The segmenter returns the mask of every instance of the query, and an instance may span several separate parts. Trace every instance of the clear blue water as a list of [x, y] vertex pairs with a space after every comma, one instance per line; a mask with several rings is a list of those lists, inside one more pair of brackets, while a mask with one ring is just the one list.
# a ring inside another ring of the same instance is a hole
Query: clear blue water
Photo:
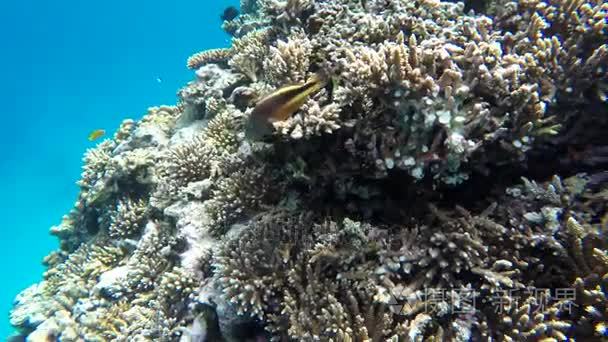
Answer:
[[60, 1], [23, 0], [0, 2], [0, 76], [0, 212], [2, 236], [0, 240], [1, 279], [0, 284], [0, 310], [4, 315], [0, 324], [0, 337], [7, 336], [11, 330], [7, 318], [14, 296], [22, 289], [41, 278], [43, 257], [56, 247], [56, 240], [47, 232], [72, 207], [78, 191], [75, 182], [79, 178], [82, 153], [93, 144], [87, 141], [87, 135], [92, 129], [103, 128], [111, 133], [125, 117], [140, 118], [149, 106], [176, 103], [176, 90], [193, 76], [185, 67], [187, 56], [200, 50], [229, 45], [229, 37], [221, 31], [219, 16], [226, 6], [238, 4], [238, 0], [208, 1], [195, 0], [161, 1], [84, 1], [70, 0]]

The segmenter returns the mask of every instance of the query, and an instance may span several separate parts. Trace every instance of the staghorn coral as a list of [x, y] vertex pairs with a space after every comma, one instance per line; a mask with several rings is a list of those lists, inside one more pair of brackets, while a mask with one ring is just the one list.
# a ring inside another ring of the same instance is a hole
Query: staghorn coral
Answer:
[[175, 267], [171, 270], [164, 272], [160, 278], [156, 295], [161, 303], [163, 307], [171, 308], [172, 312], [167, 312], [167, 317], [173, 317], [178, 316], [180, 311], [185, 309], [184, 303], [192, 296], [194, 296], [198, 285], [195, 279], [193, 279], [187, 271], [179, 267]]
[[607, 289], [608, 269], [608, 244], [604, 238], [588, 228], [584, 227], [571, 216], [566, 223], [567, 230], [570, 237], [570, 253], [577, 263], [578, 267], [577, 277], [571, 287], [576, 290], [574, 296], [570, 296], [558, 304], [562, 312], [567, 312], [567, 316], [578, 324], [574, 329], [579, 336], [590, 337], [607, 336], [606, 327], [608, 323]]
[[168, 254], [174, 244], [176, 244], [175, 238], [170, 235], [168, 231], [162, 231], [168, 228], [166, 225], [153, 222], [149, 222], [146, 227], [139, 241], [138, 247], [130, 256], [126, 263], [128, 276], [126, 280], [122, 285], [127, 289], [131, 289], [135, 291], [147, 291], [155, 288], [156, 280], [167, 268], [171, 266], [171, 261]]
[[234, 39], [233, 44], [234, 54], [228, 63], [233, 68], [247, 77], [254, 82], [258, 80], [258, 73], [262, 70], [263, 66], [261, 61], [268, 52], [268, 48], [266, 43], [272, 33], [269, 29], [262, 29], [251, 32], [240, 38]]
[[225, 48], [220, 49], [215, 49], [202, 51], [193, 55], [188, 58], [187, 63], [187, 67], [190, 69], [198, 69], [203, 65], [212, 63], [216, 64], [227, 61], [232, 55], [232, 50]]
[[[345, 19], [350, 14], [352, 21], [358, 16], [371, 16], [375, 6], [371, 4], [361, 12], [348, 11], [340, 16], [336, 4], [320, 9], [323, 24], [329, 22], [327, 37], [323, 29], [315, 36], [328, 51], [328, 68], [343, 76], [351, 95], [357, 95], [364, 104], [375, 98], [385, 102], [389, 113], [394, 107], [396, 117], [386, 117], [384, 123], [392, 129], [381, 145], [368, 152], [369, 163], [378, 165], [380, 174], [395, 166], [409, 170], [414, 177], [420, 178], [428, 170], [429, 158], [443, 180], [448, 183], [461, 182], [466, 175], [458, 171], [473, 153], [482, 154], [484, 145], [490, 145], [498, 137], [503, 140], [511, 139], [515, 147], [506, 149], [511, 153], [526, 148], [536, 136], [555, 133], [558, 125], [545, 113], [555, 94], [545, 96], [546, 81], [532, 75], [547, 75], [546, 71], [527, 71], [535, 65], [527, 61], [533, 53], [522, 52], [520, 56], [504, 48], [503, 37], [487, 33], [492, 27], [492, 20], [486, 17], [458, 17], [459, 5], [439, 3], [404, 4], [395, 2], [390, 10], [402, 9], [401, 15], [389, 15], [388, 26], [380, 37], [395, 37], [394, 43], [389, 40], [377, 41], [373, 35], [356, 36], [353, 32], [339, 32], [349, 27]], [[362, 140], [359, 145], [368, 146], [374, 143], [373, 138], [355, 136], [353, 143]], [[442, 20], [455, 20], [455, 25], [441, 27]], [[350, 39], [370, 43], [349, 46]], [[375, 117], [369, 121], [376, 125], [382, 119]], [[380, 113], [386, 115], [387, 111], [377, 112], [367, 110], [367, 114]], [[332, 15], [345, 21], [332, 22]], [[606, 77], [598, 74], [591, 78], [597, 80]], [[402, 146], [413, 148], [413, 152], [405, 151]], [[590, 62], [602, 59], [590, 56]], [[357, 132], [366, 132], [362, 126]], [[515, 111], [507, 118], [504, 114]], [[438, 160], [443, 165], [437, 169]], [[409, 38], [402, 32], [409, 32]], [[488, 110], [491, 103], [494, 110]], [[432, 15], [433, 19], [424, 21]]]
[[[398, 33], [395, 43], [384, 41], [377, 50], [367, 47], [356, 48], [348, 52], [347, 67], [343, 77], [353, 84], [348, 86], [356, 93], [384, 92], [383, 102], [397, 115], [389, 119], [371, 118], [370, 122], [385, 120], [391, 126], [390, 135], [382, 138], [381, 143], [371, 155], [379, 159], [380, 163], [375, 163], [383, 170], [391, 169], [391, 165], [408, 170], [413, 177], [421, 178], [428, 167], [428, 156], [444, 164], [433, 173], [446, 174], [441, 178], [447, 183], [458, 182], [457, 178], [467, 177], [457, 173], [461, 165], [493, 135], [498, 133], [506, 123], [505, 118], [490, 119], [487, 102], [471, 91], [470, 83], [489, 78], [478, 73], [484, 68], [476, 67], [464, 57], [463, 64], [458, 63], [457, 55], [467, 53], [465, 49], [451, 42], [442, 44], [433, 39], [418, 42], [415, 35], [411, 35], [407, 45], [403, 33]], [[523, 86], [518, 89], [506, 89], [502, 91], [493, 86], [492, 92], [509, 106], [515, 105], [521, 108], [531, 107], [531, 118], [543, 117], [534, 104], [533, 88]], [[367, 137], [354, 135], [354, 145], [369, 145]], [[499, 47], [490, 45], [482, 53], [491, 54], [494, 59]], [[511, 93], [524, 101], [515, 104], [508, 103]], [[480, 132], [478, 128], [487, 129], [492, 127], [499, 130], [492, 132]], [[473, 23], [482, 26], [484, 21], [478, 20]], [[495, 125], [486, 123], [495, 119]]]
[[180, 335], [181, 327], [178, 317], [183, 309], [183, 301], [187, 299], [192, 292], [192, 283], [188, 277], [181, 272], [179, 268], [175, 268], [162, 274], [157, 287], [151, 291], [137, 294], [132, 303], [121, 301], [104, 305], [91, 312], [87, 313], [80, 318], [85, 340], [102, 341], [110, 339], [127, 339], [135, 337], [164, 341], [169, 341]]
[[[375, 298], [382, 282], [373, 270], [379, 267], [379, 256], [365, 234], [374, 228], [345, 219], [342, 226], [332, 222], [314, 224], [311, 214], [298, 215], [285, 212], [277, 212], [258, 217], [251, 228], [222, 248], [217, 258], [217, 268], [224, 293], [227, 299], [238, 304], [239, 310], [251, 313], [267, 320], [269, 324], [267, 329], [276, 336], [288, 336], [292, 339], [352, 340], [367, 339], [378, 341], [390, 340], [410, 336], [419, 338], [439, 334], [437, 326], [427, 327], [420, 321], [424, 316], [413, 314], [411, 322], [388, 310], [388, 304]], [[374, 276], [368, 280], [366, 274]]]
[[[220, 251], [216, 259], [218, 263], [216, 267], [224, 295], [232, 302], [238, 303], [238, 311], [249, 312], [261, 318], [266, 318], [270, 324], [269, 330], [278, 336], [284, 335], [296, 339], [328, 338], [338, 333], [348, 333], [333, 330], [342, 327], [339, 321], [349, 321], [344, 302], [338, 302], [338, 284], [333, 284], [331, 274], [336, 275], [332, 269], [330, 274], [322, 275], [324, 266], [333, 264], [339, 259], [339, 255], [317, 248], [322, 253], [315, 255], [313, 248], [323, 234], [337, 234], [338, 227], [334, 223], [315, 224], [310, 214], [296, 214], [278, 211], [257, 217], [253, 225], [240, 236], [228, 242]], [[352, 325], [360, 324], [353, 313]], [[344, 250], [340, 255], [347, 256], [348, 252]], [[347, 259], [358, 258], [354, 256]], [[320, 325], [324, 320], [326, 324]]]
[[114, 135], [114, 141], [118, 143], [120, 143], [128, 139], [131, 135], [135, 127], [135, 123], [134, 120], [130, 119], [125, 119], [121, 124], [118, 130], [117, 131]]
[[[155, 147], [159, 144], [160, 135], [153, 135], [158, 139], [148, 138], [146, 143], [136, 138], [145, 136], [132, 120], [125, 120], [115, 135], [115, 139], [102, 141], [96, 148], [88, 150], [85, 155], [83, 170], [81, 178], [77, 183], [81, 190], [73, 209], [65, 216], [60, 224], [51, 228], [51, 233], [59, 237], [61, 249], [67, 251], [72, 251], [78, 248], [81, 243], [93, 237], [101, 229], [99, 217], [104, 216], [104, 211], [114, 206], [119, 197], [130, 196], [136, 198], [146, 198], [153, 181], [153, 176], [152, 166], [158, 157], [158, 151]], [[132, 147], [136, 141], [140, 147]]]
[[273, 19], [275, 25], [282, 28], [286, 28], [290, 24], [301, 24], [302, 20], [306, 13], [312, 9], [314, 5], [314, 1], [308, 0], [260, 0], [260, 11], [264, 14], [262, 15]]
[[[469, 13], [462, 3], [421, 0], [367, 1], [264, 0], [242, 2], [242, 14], [222, 25], [234, 37], [231, 48], [201, 52], [188, 60], [196, 78], [179, 91], [179, 106], [152, 107], [141, 120], [125, 120], [114, 135], [86, 153], [77, 204], [52, 231], [60, 240], [60, 248], [45, 257], [46, 279], [18, 295], [11, 321], [28, 338], [56, 338], [67, 341], [146, 340], [307, 340], [336, 341], [597, 340], [606, 336], [607, 225], [606, 131], [606, 4], [597, 0], [490, 2], [481, 7], [491, 16]], [[304, 81], [316, 73], [325, 74], [329, 83], [286, 120], [274, 123], [275, 134], [266, 142], [249, 141], [243, 131], [249, 115], [261, 97], [287, 84]]]
[[205, 143], [202, 138], [198, 137], [193, 140], [169, 149], [156, 170], [159, 178], [157, 193], [155, 197], [160, 199], [177, 195], [179, 190], [192, 182], [201, 181], [210, 176], [210, 165], [207, 163], [215, 151]]
[[83, 159], [84, 164], [81, 179], [77, 184], [85, 191], [94, 186], [97, 180], [101, 178], [111, 158], [111, 152], [115, 146], [112, 141], [106, 140], [94, 148], [87, 150]]
[[128, 198], [124, 200], [119, 201], [116, 206], [116, 211], [111, 214], [110, 223], [108, 227], [108, 233], [111, 238], [120, 238], [132, 236], [138, 233], [142, 229], [142, 224], [146, 217], [146, 213], [148, 204], [144, 201], [140, 200], [132, 200]]
[[[553, 223], [547, 220], [542, 232], [532, 235], [512, 220], [534, 226], [525, 211], [525, 206], [542, 206], [543, 202], [573, 200], [577, 195], [556, 179], [544, 187], [526, 180], [526, 204], [520, 212], [495, 213], [495, 205], [476, 217], [461, 209], [456, 209], [457, 219], [431, 205], [428, 225], [435, 225], [434, 229], [409, 230], [366, 226], [346, 219], [342, 226], [331, 222], [314, 224], [314, 215], [283, 212], [270, 212], [255, 219], [249, 229], [227, 243], [216, 257], [220, 283], [228, 300], [236, 303], [242, 312], [258, 316], [268, 322], [268, 329], [275, 336], [286, 335], [293, 339], [346, 339], [369, 338], [373, 340], [412, 336], [458, 339], [464, 336], [485, 336], [507, 334], [505, 340], [523, 340], [541, 336], [560, 339], [571, 334], [572, 321], [592, 321], [598, 332], [604, 324], [598, 313], [605, 313], [605, 302], [601, 299], [593, 301], [591, 297], [602, 295], [600, 290], [590, 290], [576, 299], [578, 303], [595, 303], [601, 306], [578, 311], [591, 313], [582, 318], [564, 315], [566, 308], [575, 306], [562, 299], [548, 306], [535, 297], [520, 297], [521, 301], [511, 302], [514, 297], [503, 297], [510, 293], [531, 293], [552, 283], [552, 290], [582, 289], [584, 282], [576, 274], [587, 275], [590, 267], [583, 267], [581, 242], [573, 243], [572, 239], [584, 239], [587, 233], [571, 219], [557, 221], [559, 228], [550, 228]], [[360, 318], [356, 318], [356, 313], [370, 306], [379, 309], [381, 305], [396, 305], [395, 299], [405, 304], [399, 311], [385, 311], [382, 322], [388, 326], [368, 335]], [[567, 278], [550, 278], [540, 275], [538, 271], [553, 273], [555, 269], [540, 270], [536, 268], [545, 249], [553, 250], [555, 267], [578, 265]], [[344, 293], [364, 287], [368, 293], [358, 302]], [[450, 296], [429, 297], [432, 289], [454, 289]], [[594, 250], [595, 260], [605, 260], [606, 247], [597, 246]], [[433, 322], [416, 328], [407, 328], [409, 324], [423, 319]], [[590, 329], [581, 328], [576, 334], [586, 337]], [[508, 228], [488, 217], [493, 216], [514, 228]], [[497, 317], [496, 305], [501, 305], [502, 318]], [[493, 300], [475, 302], [471, 297], [486, 298]], [[586, 286], [593, 289], [596, 283], [589, 279]], [[602, 273], [602, 262], [593, 261]], [[445, 320], [454, 323], [445, 325], [436, 323]], [[534, 319], [523, 317], [535, 313]]]
[[[439, 229], [435, 224], [433, 228], [422, 227], [415, 230], [402, 232], [400, 249], [391, 250], [387, 255], [396, 254], [385, 261], [387, 270], [394, 269], [397, 265], [406, 277], [417, 274], [424, 274], [422, 278], [414, 278], [412, 283], [420, 289], [424, 287], [443, 288], [467, 286], [465, 282], [461, 284], [459, 278], [467, 275], [468, 280], [472, 276], [480, 277], [487, 284], [479, 286], [502, 287], [516, 287], [517, 281], [512, 278], [514, 272], [509, 270], [508, 264], [492, 258], [489, 252], [493, 245], [493, 241], [499, 242], [508, 231], [505, 227], [490, 220], [485, 215], [473, 217], [462, 208], [457, 208], [461, 213], [462, 217], [458, 219], [452, 218], [432, 205], [429, 210], [439, 223]], [[496, 272], [492, 268], [502, 264], [502, 272]], [[408, 291], [417, 291], [411, 285]]]
[[77, 330], [75, 319], [79, 300], [85, 299], [90, 296], [98, 276], [102, 273], [116, 266], [125, 254], [121, 249], [106, 244], [101, 241], [96, 244], [82, 246], [68, 257], [65, 261], [51, 268], [45, 272], [45, 280], [27, 290], [19, 299], [11, 316], [11, 324], [23, 327], [30, 333], [39, 334], [51, 334], [67, 340], [71, 340], [70, 336]]
[[[234, 223], [239, 219], [258, 209], [262, 204], [264, 198], [270, 190], [268, 176], [264, 175], [264, 170], [246, 169], [244, 171], [236, 170], [231, 174], [218, 180], [218, 182], [211, 192], [211, 198], [203, 204], [209, 220], [209, 229], [216, 233], [223, 233]], [[238, 173], [235, 177], [234, 173]]]
[[[176, 317], [183, 316], [185, 303], [194, 290], [194, 284], [189, 276], [178, 267], [171, 266], [171, 262], [162, 251], [173, 243], [166, 232], [162, 233], [156, 223], [148, 224], [140, 242], [138, 251], [130, 252], [128, 248], [116, 248], [103, 240], [93, 241], [83, 245], [66, 260], [47, 271], [43, 282], [23, 293], [13, 313], [13, 324], [32, 331], [30, 336], [52, 334], [61, 340], [74, 341], [80, 340], [101, 341], [112, 339], [128, 339], [135, 336], [167, 341], [171, 340], [171, 336], [179, 336], [183, 322]], [[131, 297], [131, 301], [124, 300]]]
[[154, 196], [154, 201], [159, 205], [180, 195], [180, 191], [186, 188], [189, 184], [203, 181], [224, 172], [225, 156], [235, 153], [239, 146], [239, 139], [236, 134], [242, 127], [242, 115], [231, 106], [217, 108], [217, 113], [208, 123], [202, 133], [190, 140], [172, 147], [166, 152], [157, 169], [158, 187]]
[[231, 153], [235, 153], [239, 146], [239, 140], [237, 136], [237, 132], [242, 131], [243, 123], [243, 115], [240, 113], [232, 106], [228, 106], [218, 110], [217, 114], [210, 120], [205, 130], [205, 137], [209, 145], [213, 147], [219, 154]]
[[505, 334], [501, 339], [505, 341], [525, 341], [535, 339], [544, 339], [562, 341], [568, 340], [565, 333], [571, 325], [559, 319], [557, 309], [553, 308], [543, 311], [542, 299], [532, 296], [524, 299], [518, 298], [516, 302], [511, 297], [507, 296], [499, 299], [505, 303], [503, 309], [508, 312], [503, 319], [503, 330]]
[[[502, 297], [506, 313], [501, 322], [501, 331], [505, 332], [504, 340], [511, 341], [530, 340], [534, 338], [550, 338], [561, 341], [568, 340], [568, 336], [575, 335], [581, 338], [599, 338], [606, 335], [605, 329], [607, 317], [605, 292], [606, 293], [605, 275], [607, 270], [605, 261], [606, 243], [600, 248], [593, 247], [591, 240], [598, 241], [599, 237], [593, 233], [587, 231], [575, 220], [570, 218], [566, 224], [570, 238], [570, 257], [578, 264], [573, 275], [577, 278], [567, 287], [552, 289], [547, 289], [555, 292], [547, 292], [541, 296], [533, 290], [526, 291], [522, 297]], [[590, 255], [583, 256], [582, 249], [584, 245], [587, 251], [591, 251]], [[593, 272], [588, 268], [588, 262], [595, 266]]]
[[277, 41], [276, 46], [271, 46], [269, 52], [270, 58], [264, 60], [265, 77], [269, 82], [275, 86], [279, 86], [288, 83], [296, 83], [305, 81], [305, 76], [310, 66], [310, 57], [312, 48], [312, 44], [304, 32], [300, 31], [290, 35], [287, 41]]

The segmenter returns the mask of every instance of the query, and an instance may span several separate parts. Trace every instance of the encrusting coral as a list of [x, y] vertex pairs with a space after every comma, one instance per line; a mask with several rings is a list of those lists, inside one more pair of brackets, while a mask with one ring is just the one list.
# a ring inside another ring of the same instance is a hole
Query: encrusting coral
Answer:
[[[44, 280], [23, 291], [16, 299], [10, 319], [22, 338], [70, 341], [239, 341], [252, 340], [299, 341], [536, 341], [600, 340], [608, 337], [608, 157], [606, 93], [608, 86], [607, 4], [598, 0], [524, 1], [493, 0], [475, 4], [420, 0], [242, 0], [240, 15], [224, 20], [222, 27], [234, 37], [230, 47], [197, 53], [186, 62], [196, 77], [178, 92], [179, 105], [153, 107], [139, 120], [125, 120], [114, 135], [86, 152], [78, 197], [73, 208], [51, 232], [60, 240], [59, 249], [46, 256]], [[251, 115], [262, 98], [314, 77], [323, 77], [324, 88], [314, 92], [288, 119], [272, 122], [271, 134], [258, 141], [245, 134]]]

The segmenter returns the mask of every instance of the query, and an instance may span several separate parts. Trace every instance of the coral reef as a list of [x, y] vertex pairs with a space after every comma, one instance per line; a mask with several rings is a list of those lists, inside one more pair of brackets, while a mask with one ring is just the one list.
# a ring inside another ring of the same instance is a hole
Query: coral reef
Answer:
[[[125, 120], [113, 136], [86, 152], [78, 197], [73, 208], [51, 232], [59, 238], [59, 249], [46, 256], [44, 279], [17, 295], [10, 321], [28, 340], [95, 341], [474, 341], [597, 340], [608, 337], [608, 156], [606, 92], [608, 88], [607, 4], [596, 0], [507, 1], [497, 0], [468, 4], [427, 0], [242, 0], [240, 14], [223, 22], [223, 28], [234, 37], [230, 47], [199, 52], [186, 61], [196, 76], [178, 92], [178, 106], [153, 107], [139, 120]], [[244, 133], [256, 104], [267, 94], [309, 79], [322, 74], [328, 85], [311, 96], [290, 118], [272, 123], [271, 136], [258, 142]]]
[[197, 69], [201, 67], [206, 64], [215, 64], [227, 61], [230, 57], [233, 52], [229, 49], [224, 48], [222, 49], [216, 49], [203, 51], [196, 54], [190, 57], [187, 62], [187, 67], [190, 69]]

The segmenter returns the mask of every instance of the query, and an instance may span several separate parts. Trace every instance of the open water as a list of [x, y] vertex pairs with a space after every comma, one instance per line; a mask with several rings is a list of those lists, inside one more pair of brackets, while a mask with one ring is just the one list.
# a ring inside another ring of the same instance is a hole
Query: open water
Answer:
[[187, 0], [167, 1], [116, 0], [96, 1], [67, 0], [63, 1], [21, 0], [0, 2], [0, 119], [0, 227], [2, 234], [0, 241], [0, 310], [3, 314], [0, 326], [0, 337], [9, 335], [8, 313], [14, 296], [22, 289], [39, 280], [42, 270], [41, 259], [56, 247], [56, 239], [48, 234], [48, 229], [61, 221], [61, 217], [72, 207], [78, 191], [75, 181], [79, 178], [82, 154], [95, 144], [87, 140], [87, 136], [93, 129], [104, 129], [111, 134], [125, 117], [140, 118], [150, 106], [176, 103], [176, 90], [191, 78], [192, 74], [185, 66], [186, 58], [197, 51], [229, 45], [229, 36], [220, 29], [220, 14], [227, 5], [238, 5], [238, 0], [206, 1]]

